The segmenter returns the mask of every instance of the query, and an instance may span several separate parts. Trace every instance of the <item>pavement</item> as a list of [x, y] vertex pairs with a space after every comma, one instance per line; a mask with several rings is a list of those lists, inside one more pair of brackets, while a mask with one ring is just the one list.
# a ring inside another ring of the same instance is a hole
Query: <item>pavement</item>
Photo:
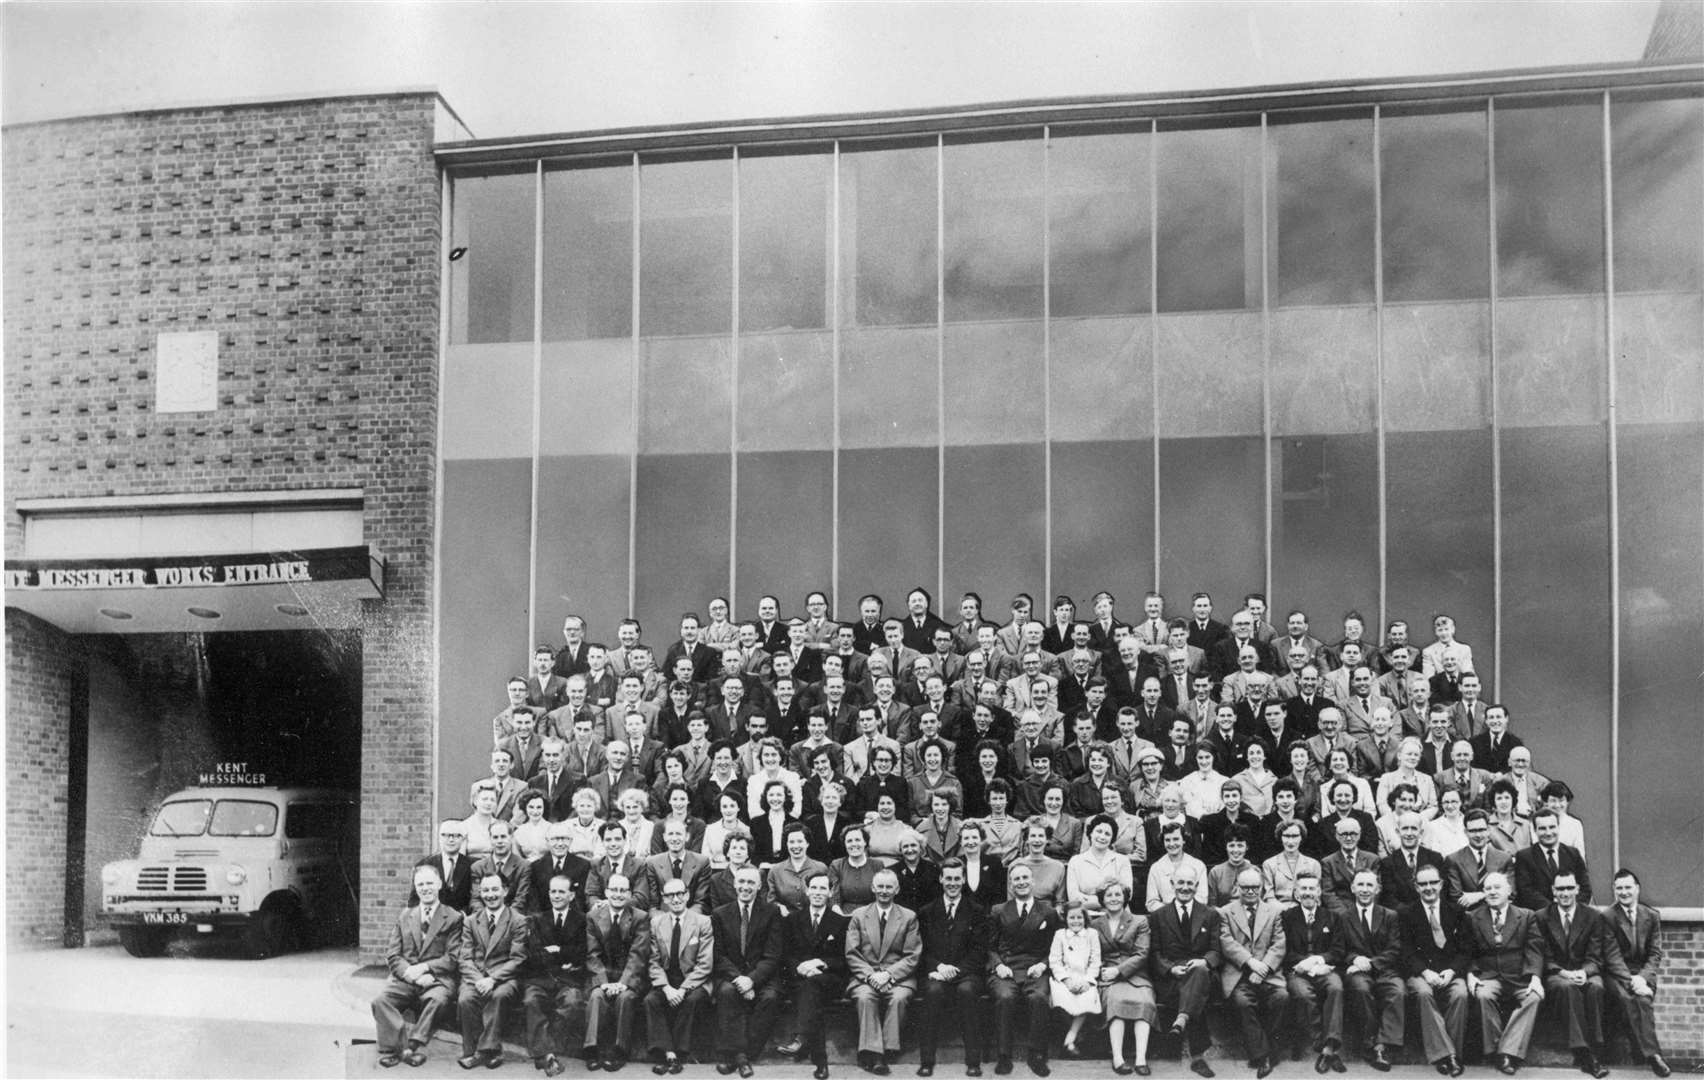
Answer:
[[[145, 960], [130, 957], [117, 946], [17, 952], [8, 954], [6, 1075], [21, 1077], [391, 1077], [396, 1080], [467, 1075], [455, 1065], [460, 1042], [451, 1030], [440, 1031], [429, 1047], [425, 1067], [385, 1069], [378, 1067], [369, 1002], [384, 982], [381, 969], [358, 966], [353, 948], [332, 948], [257, 961], [244, 959], [236, 948], [214, 940], [175, 944], [167, 957]], [[1052, 1076], [1061, 1080], [1102, 1080], [1113, 1075], [1102, 1043], [1095, 1058], [1084, 1060], [1053, 1059]], [[867, 1076], [851, 1062], [852, 1017], [837, 1014], [831, 1031], [835, 1078]], [[1348, 1078], [1385, 1077], [1389, 1080], [1433, 1080], [1437, 1073], [1425, 1065], [1398, 1065], [1390, 1073], [1377, 1074], [1358, 1061], [1348, 1061]], [[757, 1077], [780, 1080], [809, 1077], [810, 1067], [770, 1055], [756, 1063]], [[498, 1076], [538, 1077], [520, 1044], [510, 1041]], [[1208, 1059], [1220, 1077], [1253, 1077], [1246, 1064], [1215, 1050]], [[942, 1047], [936, 1077], [955, 1080], [964, 1075], [958, 1048]], [[1156, 1055], [1150, 1062], [1155, 1078], [1193, 1078], [1185, 1063]], [[1582, 1074], [1566, 1067], [1533, 1067], [1518, 1074], [1533, 1080], [1575, 1080]], [[1279, 1063], [1273, 1080], [1315, 1078], [1311, 1061]], [[897, 1079], [916, 1075], [915, 1048], [903, 1053], [891, 1074]], [[721, 1079], [711, 1064], [689, 1065], [682, 1075], [690, 1080]], [[634, 1062], [619, 1073], [634, 1080], [651, 1075], [647, 1064]], [[1647, 1069], [1614, 1066], [1613, 1077], [1649, 1077]], [[1466, 1076], [1498, 1080], [1494, 1069], [1474, 1066]], [[567, 1063], [569, 1077], [588, 1075], [578, 1060]], [[1030, 1070], [1019, 1060], [1013, 1080], [1030, 1080]]]

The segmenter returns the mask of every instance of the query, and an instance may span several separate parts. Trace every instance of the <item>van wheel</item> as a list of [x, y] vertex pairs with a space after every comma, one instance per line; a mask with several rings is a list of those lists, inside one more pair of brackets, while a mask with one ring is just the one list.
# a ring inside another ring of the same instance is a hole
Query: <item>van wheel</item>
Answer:
[[132, 926], [117, 928], [121, 944], [131, 956], [139, 958], [153, 958], [165, 954], [170, 938], [170, 931]]
[[277, 955], [286, 950], [289, 919], [281, 904], [267, 901], [243, 930], [244, 944], [251, 958], [262, 959]]

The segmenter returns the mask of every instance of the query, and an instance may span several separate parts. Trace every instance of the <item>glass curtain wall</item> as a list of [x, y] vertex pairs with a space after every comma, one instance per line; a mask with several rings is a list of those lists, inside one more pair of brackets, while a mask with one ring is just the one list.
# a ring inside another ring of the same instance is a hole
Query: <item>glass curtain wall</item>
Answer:
[[[445, 738], [443, 800], [457, 812], [478, 733], [535, 641], [559, 643], [562, 616], [581, 613], [601, 640], [631, 611], [660, 651], [675, 638], [677, 616], [721, 594], [742, 618], [769, 592], [792, 614], [820, 587], [843, 618], [871, 591], [895, 608], [920, 583], [947, 615], [969, 588], [999, 617], [1013, 593], [1116, 591], [1127, 618], [1154, 584], [1180, 614], [1195, 590], [1210, 591], [1223, 618], [1251, 591], [1266, 591], [1276, 619], [1300, 606], [1329, 643], [1352, 608], [1376, 635], [1398, 618], [1423, 645], [1437, 613], [1453, 616], [1492, 698], [1507, 701], [1541, 771], [1575, 787], [1594, 866], [1617, 840], [1661, 902], [1703, 873], [1660, 839], [1685, 825], [1685, 809], [1630, 800], [1635, 787], [1677, 791], [1704, 746], [1696, 665], [1704, 630], [1704, 100], [1688, 90], [1516, 96], [1197, 118], [1131, 117], [1112, 123], [541, 162], [453, 177], [444, 393], [441, 678]], [[1668, 814], [1661, 829], [1611, 829], [1612, 778], [1643, 817]]]

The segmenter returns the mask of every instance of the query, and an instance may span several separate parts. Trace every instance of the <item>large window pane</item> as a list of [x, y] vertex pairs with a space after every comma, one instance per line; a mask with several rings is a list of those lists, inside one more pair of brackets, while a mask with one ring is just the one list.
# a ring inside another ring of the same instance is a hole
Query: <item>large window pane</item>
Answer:
[[641, 335], [727, 333], [732, 321], [732, 202], [733, 182], [731, 156], [719, 155], [701, 159], [641, 162]]
[[1070, 594], [1087, 611], [1087, 599], [1102, 588], [1133, 599], [1148, 589], [1154, 580], [1153, 442], [1151, 438], [1140, 441], [1054, 442], [1052, 449], [1052, 591]]
[[1384, 279], [1386, 301], [1414, 301], [1476, 298], [1489, 296], [1488, 185], [1486, 111], [1482, 103], [1477, 109], [1384, 110], [1380, 117]]
[[945, 452], [944, 518], [946, 595], [953, 598], [969, 590], [979, 591], [984, 598], [1010, 596], [1020, 591], [1040, 592], [1044, 576], [1045, 458], [1040, 442], [1021, 445], [948, 446]]
[[755, 611], [757, 597], [766, 593], [782, 598], [783, 611], [802, 611], [804, 596], [811, 590], [828, 590], [831, 581], [833, 489], [831, 453], [824, 451], [742, 453], [736, 458], [739, 508], [736, 541], [736, 611]]
[[1498, 265], [1497, 292], [1502, 297], [1601, 292], [1604, 282], [1602, 150], [1602, 107], [1600, 102], [1516, 104], [1498, 100], [1494, 112]]
[[1373, 128], [1370, 112], [1349, 115], [1285, 116], [1271, 121], [1267, 140], [1273, 175], [1271, 194], [1275, 217], [1274, 302], [1277, 306], [1370, 302], [1374, 296], [1373, 267], [1375, 257]]
[[892, 449], [846, 449], [840, 453], [839, 532], [841, 611], [853, 611], [857, 597], [870, 591], [882, 594], [890, 611], [902, 610], [905, 591], [918, 582], [935, 593], [939, 531], [938, 449], [909, 447]]
[[451, 264], [451, 344], [470, 344], [529, 341], [533, 340], [533, 301], [536, 170], [530, 168], [482, 176], [455, 178], [453, 192], [452, 245], [465, 253]]
[[739, 343], [738, 410], [738, 446], [740, 450], [779, 450], [830, 449], [833, 442], [833, 374], [831, 334], [802, 331], [740, 336]]
[[1186, 612], [1189, 593], [1207, 590], [1216, 598], [1218, 617], [1223, 619], [1246, 592], [1265, 590], [1264, 541], [1265, 458], [1260, 437], [1219, 437], [1188, 439], [1161, 439], [1159, 444], [1160, 482], [1160, 565], [1158, 573], [1172, 610]]
[[732, 377], [729, 340], [724, 337], [706, 338], [660, 338], [641, 341], [638, 448], [641, 453], [727, 452], [730, 446]]
[[642, 455], [637, 460], [635, 570], [635, 606], [644, 625], [657, 627], [649, 636], [654, 645], [675, 639], [680, 613], [695, 610], [702, 616], [709, 598], [728, 595], [730, 552], [730, 457], [725, 454]]
[[612, 166], [551, 169], [544, 175], [543, 272], [543, 341], [558, 341], [631, 337], [632, 329], [632, 233], [633, 173], [630, 163]]
[[939, 440], [939, 343], [935, 327], [852, 330], [842, 333], [839, 400], [841, 445], [848, 448], [890, 446], [935, 446]]
[[937, 149], [932, 139], [926, 144], [862, 147], [843, 144], [841, 158], [841, 317], [843, 325], [854, 326], [935, 323], [937, 319]]
[[1147, 125], [1092, 134], [1053, 130], [1048, 150], [1049, 312], [1055, 317], [1144, 313], [1150, 310], [1151, 247], [1150, 162], [1151, 142]]
[[742, 153], [739, 161], [740, 239], [740, 324], [743, 331], [827, 327], [827, 296], [832, 269], [828, 255], [832, 197], [832, 157], [826, 153], [777, 155]]
[[[563, 617], [572, 612], [587, 619], [588, 640], [604, 642], [614, 649], [616, 624], [627, 615], [630, 482], [630, 458], [624, 455], [542, 456], [539, 460], [536, 595], [533, 611], [533, 639], [559, 645]], [[505, 530], [511, 526], [492, 520], [484, 523], [489, 530]]]
[[1050, 322], [1051, 435], [1055, 444], [1065, 440], [1118, 440], [1153, 436], [1152, 322], [1148, 317], [1110, 318], [1054, 319]]
[[1045, 433], [1046, 407], [1043, 325], [1040, 320], [1025, 322], [995, 322], [949, 325], [944, 334], [945, 441], [950, 445], [1040, 440]]
[[1185, 311], [1255, 308], [1261, 305], [1261, 218], [1260, 127], [1242, 119], [1205, 126], [1161, 126], [1155, 143], [1157, 179], [1157, 291], [1160, 311]]
[[944, 186], [943, 202], [945, 317], [948, 321], [1041, 317], [1043, 310], [1043, 143], [1037, 134], [1010, 139], [962, 143], [948, 140], [943, 151]]
[[1704, 242], [1704, 98], [1694, 96], [1649, 100], [1611, 100], [1613, 199], [1616, 287], [1618, 291], [1679, 290], [1695, 292], [1704, 287], [1704, 260], [1699, 251]]

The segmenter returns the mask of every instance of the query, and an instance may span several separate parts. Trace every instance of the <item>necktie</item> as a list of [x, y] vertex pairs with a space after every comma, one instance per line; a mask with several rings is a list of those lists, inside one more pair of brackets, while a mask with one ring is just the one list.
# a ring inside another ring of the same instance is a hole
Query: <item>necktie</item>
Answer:
[[423, 910], [422, 917], [422, 929], [429, 927], [435, 908], [435, 906]]
[[672, 983], [678, 986], [681, 980], [680, 956], [681, 940], [682, 935], [680, 922], [678, 918], [673, 920], [673, 928], [671, 934], [671, 945], [669, 969], [668, 974]]
[[488, 925], [490, 929], [494, 931], [497, 923], [497, 915], [494, 911], [488, 914]]
[[1362, 908], [1362, 915], [1364, 924], [1368, 933], [1372, 933], [1373, 930], [1371, 912], [1371, 908]]
[[821, 913], [813, 911], [812, 916], [812, 924], [813, 936], [820, 932]]
[[1416, 870], [1416, 855], [1411, 851], [1407, 853], [1407, 861], [1411, 878]]
[[1187, 929], [1190, 919], [1190, 906], [1187, 904], [1180, 904], [1178, 908], [1180, 915], [1180, 924]]
[[955, 916], [956, 904], [952, 903], [948, 903], [946, 910], [947, 920], [951, 922]]
[[1492, 920], [1494, 933], [1500, 942], [1502, 932], [1504, 917], [1504, 912], [1501, 910], [1494, 911]]
[[1554, 878], [1558, 872], [1558, 866], [1555, 851], [1552, 849], [1545, 852], [1550, 874]]
[[555, 913], [555, 924], [558, 931], [562, 930], [564, 927], [564, 914], [561, 910]]
[[1020, 903], [1018, 908], [1019, 920], [1021, 922], [1027, 918], [1029, 911], [1029, 907], [1028, 903]]
[[740, 944], [742, 956], [746, 949], [750, 915], [748, 905], [741, 904], [741, 911], [740, 934]]
[[1474, 852], [1478, 869], [1478, 874], [1481, 880], [1485, 872], [1485, 858], [1483, 850], [1478, 850]]
[[678, 857], [672, 860], [672, 878], [682, 878], [682, 859]]
[[1310, 928], [1313, 924], [1314, 918], [1314, 911], [1303, 908], [1305, 925]]
[[1432, 932], [1433, 939], [1436, 947], [1441, 948], [1445, 947], [1445, 936], [1441, 925], [1438, 908], [1429, 904], [1427, 909], [1429, 922]]

